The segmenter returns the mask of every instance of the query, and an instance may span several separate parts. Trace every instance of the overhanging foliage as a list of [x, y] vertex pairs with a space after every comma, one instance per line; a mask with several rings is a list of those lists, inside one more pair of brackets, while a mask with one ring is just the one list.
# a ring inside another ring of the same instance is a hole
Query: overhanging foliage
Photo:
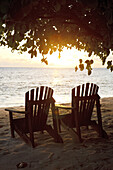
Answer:
[[[60, 53], [64, 47], [70, 48], [74, 47], [79, 50], [83, 49], [89, 53], [89, 57], [93, 54], [99, 56], [102, 61], [102, 64], [104, 64], [109, 54], [113, 49], [113, 4], [112, 0], [59, 0], [1, 0], [0, 3], [0, 46], [4, 45], [12, 48], [12, 50], [17, 50], [21, 52], [29, 51], [27, 52], [31, 54], [31, 59], [33, 56], [37, 57], [37, 48], [42, 55], [42, 59], [47, 65], [47, 60], [45, 56], [49, 51], [50, 55], [58, 49]], [[86, 60], [86, 67], [89, 75], [91, 72], [91, 64], [94, 62], [91, 60]], [[80, 62], [79, 68], [83, 71], [84, 65], [81, 59]], [[108, 68], [113, 70], [112, 62], [108, 62]]]

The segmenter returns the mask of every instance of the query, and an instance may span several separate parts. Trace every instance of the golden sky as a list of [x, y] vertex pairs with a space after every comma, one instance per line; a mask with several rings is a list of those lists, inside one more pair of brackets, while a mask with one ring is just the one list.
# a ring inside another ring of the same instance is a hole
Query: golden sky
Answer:
[[[105, 67], [107, 66], [102, 66], [101, 61], [99, 58], [100, 57], [93, 56], [89, 58], [87, 52], [82, 51], [78, 51], [78, 50], [74, 48], [70, 50], [67, 50], [65, 47], [62, 53], [61, 51], [61, 56], [60, 60], [59, 57], [58, 59], [59, 53], [58, 51], [54, 53], [51, 55], [48, 54], [47, 56], [48, 60], [48, 64], [47, 66], [43, 63], [41, 63], [41, 54], [38, 53], [37, 57], [35, 57], [32, 59], [31, 59], [29, 54], [28, 53], [18, 54], [18, 52], [16, 51], [13, 53], [12, 54], [11, 49], [9, 49], [6, 47], [0, 47], [0, 67], [45, 67], [49, 68], [51, 67], [64, 68], [68, 67], [69, 68], [73, 68], [77, 65], [79, 65], [79, 59], [82, 58], [84, 62], [87, 59], [94, 59], [94, 64], [92, 66], [93, 68], [97, 67], [97, 68], [101, 67]], [[112, 59], [113, 57], [111, 54], [109, 58], [110, 59]]]

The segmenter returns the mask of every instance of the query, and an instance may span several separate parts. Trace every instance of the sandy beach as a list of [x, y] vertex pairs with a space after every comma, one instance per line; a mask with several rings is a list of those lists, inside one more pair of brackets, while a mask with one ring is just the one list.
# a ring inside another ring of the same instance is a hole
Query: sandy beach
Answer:
[[[100, 138], [96, 132], [90, 128], [88, 131], [86, 128], [82, 128], [82, 133], [83, 143], [73, 143], [71, 136], [67, 132], [63, 130], [61, 134], [64, 142], [63, 144], [56, 143], [55, 144], [53, 140], [46, 132], [43, 134], [38, 133], [36, 137], [37, 137], [37, 141], [38, 145], [34, 148], [29, 147], [16, 133], [16, 138], [11, 138], [9, 122], [9, 113], [4, 110], [6, 108], [0, 108], [0, 170], [17, 170], [17, 163], [25, 162], [26, 164], [25, 170], [89, 170], [113, 170], [113, 98], [102, 98], [101, 101], [101, 107], [103, 126], [104, 130], [107, 132], [109, 139]], [[18, 109], [23, 109], [23, 107], [18, 107]], [[51, 114], [49, 120], [51, 123]], [[94, 110], [94, 114], [96, 113]]]

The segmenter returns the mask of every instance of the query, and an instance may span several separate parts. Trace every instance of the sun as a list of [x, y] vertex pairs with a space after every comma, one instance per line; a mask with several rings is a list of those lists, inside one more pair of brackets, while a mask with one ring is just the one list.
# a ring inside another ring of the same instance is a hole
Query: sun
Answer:
[[63, 68], [72, 68], [79, 64], [79, 59], [82, 58], [86, 59], [87, 54], [82, 50], [83, 51], [78, 51], [78, 50], [74, 48], [70, 49], [64, 48], [62, 52], [60, 54], [61, 57], [59, 59], [59, 52], [57, 51], [55, 52], [51, 55], [48, 54], [47, 57], [48, 61], [48, 65], [52, 67]]

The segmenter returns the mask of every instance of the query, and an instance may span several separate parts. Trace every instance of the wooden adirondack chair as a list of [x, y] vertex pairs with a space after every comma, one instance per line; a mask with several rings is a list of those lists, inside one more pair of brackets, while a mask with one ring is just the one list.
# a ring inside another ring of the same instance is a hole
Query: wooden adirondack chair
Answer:
[[22, 118], [13, 118], [13, 114], [11, 113], [22, 113], [24, 112], [12, 110], [6, 109], [6, 111], [9, 111], [10, 118], [11, 134], [13, 138], [15, 137], [14, 132], [15, 130], [25, 142], [31, 145], [33, 146], [31, 147], [35, 147], [34, 138], [34, 132], [38, 132], [39, 131], [43, 132], [45, 130], [54, 138], [55, 142], [63, 142], [62, 139], [58, 133], [54, 132], [56, 131], [52, 129], [51, 125], [48, 125], [47, 122], [48, 115], [50, 106], [51, 105], [53, 106], [55, 101], [54, 100], [52, 97], [53, 93], [53, 89], [52, 89], [48, 87], [41, 86], [40, 88], [38, 87], [37, 86], [36, 91], [33, 89], [29, 91], [25, 94], [25, 116]]
[[[57, 120], [59, 121], [59, 123], [57, 122], [57, 129], [60, 133], [61, 129], [60, 126], [58, 124], [62, 125], [71, 135], [73, 139], [74, 140], [78, 141], [82, 141], [80, 128], [81, 126], [85, 126], [88, 128], [89, 125], [93, 127], [99, 134], [102, 137], [106, 138], [108, 137], [106, 133], [103, 129], [102, 126], [102, 122], [100, 106], [100, 98], [98, 94], [98, 91], [99, 87], [95, 84], [91, 83], [87, 83], [72, 89], [72, 105], [71, 110], [72, 110], [71, 114], [63, 115], [59, 115], [59, 109], [61, 109], [61, 107], [56, 107], [57, 111], [57, 116], [58, 116]], [[95, 102], [96, 103], [97, 113], [97, 123], [95, 120], [91, 120], [94, 106]], [[71, 108], [67, 108], [65, 109], [70, 109]], [[76, 128], [76, 131], [73, 129]], [[65, 108], [65, 107], [63, 108], [64, 110]]]

